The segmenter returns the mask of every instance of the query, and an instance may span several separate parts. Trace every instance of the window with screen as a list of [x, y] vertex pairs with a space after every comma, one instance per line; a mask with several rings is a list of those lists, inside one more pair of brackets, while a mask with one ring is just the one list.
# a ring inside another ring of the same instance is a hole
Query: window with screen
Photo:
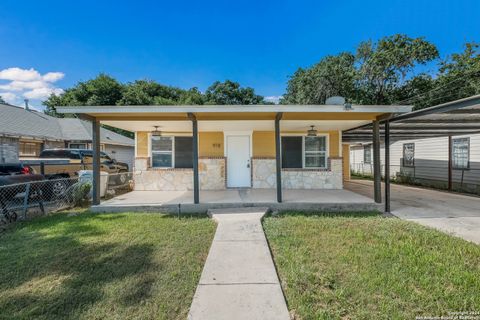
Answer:
[[19, 155], [22, 156], [26, 157], [29, 156], [38, 156], [40, 152], [41, 146], [41, 144], [37, 143], [24, 142], [20, 142], [19, 145]]
[[173, 137], [156, 136], [152, 136], [151, 144], [152, 156], [152, 167], [164, 167], [168, 168], [173, 167]]
[[327, 168], [327, 145], [325, 136], [310, 137], [296, 136], [285, 136], [281, 138], [282, 156], [282, 168]]
[[152, 136], [151, 142], [152, 162], [152, 167], [163, 168], [193, 168], [193, 137], [182, 137]]
[[403, 145], [403, 166], [412, 167], [414, 166], [415, 145], [414, 143], [406, 143], [404, 144]]
[[304, 166], [307, 168], [326, 168], [326, 137], [322, 136], [322, 137], [316, 136], [318, 137], [304, 137]]
[[370, 145], [366, 145], [365, 147], [364, 145], [364, 163], [368, 164], [371, 163], [372, 155], [372, 150]]
[[470, 148], [469, 138], [458, 138], [452, 140], [452, 162], [453, 168], [460, 169], [464, 169], [469, 168], [469, 146]]
[[175, 168], [193, 168], [193, 137], [174, 137], [174, 158]]

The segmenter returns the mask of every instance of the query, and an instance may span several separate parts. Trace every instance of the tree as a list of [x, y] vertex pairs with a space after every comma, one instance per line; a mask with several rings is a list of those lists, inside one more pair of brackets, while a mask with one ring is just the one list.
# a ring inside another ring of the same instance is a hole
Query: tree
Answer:
[[356, 75], [354, 55], [345, 52], [335, 56], [327, 56], [323, 58], [316, 64], [310, 68], [306, 69], [299, 68], [290, 79], [287, 86], [287, 91], [280, 103], [303, 104], [323, 104], [328, 97], [338, 95], [348, 97], [353, 97], [355, 90], [355, 81]]
[[[382, 38], [376, 42], [368, 41], [360, 43], [355, 54], [346, 52], [333, 56], [327, 56], [311, 67], [304, 69], [298, 69], [289, 80], [286, 93], [282, 103], [317, 104], [322, 104], [328, 96], [339, 95], [346, 97], [348, 101], [361, 104], [392, 104], [396, 99], [405, 98], [404, 94], [414, 90], [415, 84], [427, 85], [426, 78], [422, 77], [416, 79], [411, 75], [416, 67], [434, 60], [438, 57], [438, 50], [434, 45], [422, 38], [411, 38], [405, 35], [399, 34]], [[402, 88], [407, 85], [411, 88]]]
[[370, 104], [387, 104], [392, 102], [389, 95], [401, 86], [409, 73], [417, 66], [424, 64], [438, 58], [438, 51], [436, 46], [422, 38], [411, 38], [405, 35], [398, 34], [391, 36], [382, 38], [376, 44], [370, 41], [362, 42], [357, 49], [356, 55], [358, 67], [359, 103]]
[[216, 81], [207, 89], [205, 94], [206, 104], [231, 105], [249, 105], [265, 103], [263, 97], [255, 94], [254, 89], [249, 87], [242, 88], [239, 83], [228, 80], [224, 82]]
[[56, 106], [75, 106], [88, 105], [93, 106], [110, 105], [114, 105], [122, 98], [123, 92], [123, 85], [121, 84], [115, 79], [105, 74], [101, 73], [96, 78], [83, 82], [79, 82], [73, 87], [65, 90], [64, 94], [58, 95], [52, 95], [45, 101], [43, 103], [46, 107], [46, 113], [55, 116], [60, 116], [55, 109]]
[[2, 97], [1, 95], [0, 98], [0, 103], [2, 104], [6, 104], [6, 102]]
[[442, 60], [438, 77], [435, 82], [435, 93], [431, 97], [432, 103], [437, 104], [459, 99], [478, 94], [480, 94], [480, 45], [477, 43], [466, 43], [463, 53], [454, 54], [449, 58]]

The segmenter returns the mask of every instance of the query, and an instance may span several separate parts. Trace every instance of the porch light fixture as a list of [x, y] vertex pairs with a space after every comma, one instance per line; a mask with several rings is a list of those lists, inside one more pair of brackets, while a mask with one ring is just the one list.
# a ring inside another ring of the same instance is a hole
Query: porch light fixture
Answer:
[[316, 137], [317, 135], [317, 130], [313, 128], [315, 127], [313, 125], [309, 126], [312, 128], [307, 131], [307, 136], [310, 137]]
[[158, 129], [159, 126], [154, 126], [155, 130], [153, 131], [152, 132], [152, 136], [162, 136], [162, 132], [159, 130]]

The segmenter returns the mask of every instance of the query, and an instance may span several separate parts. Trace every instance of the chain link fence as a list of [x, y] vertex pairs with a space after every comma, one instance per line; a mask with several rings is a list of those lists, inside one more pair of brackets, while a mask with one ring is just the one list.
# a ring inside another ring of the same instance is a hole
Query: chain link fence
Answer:
[[[91, 204], [92, 192], [92, 183], [91, 174], [79, 177], [52, 179], [0, 186], [0, 231], [4, 230], [8, 224], [12, 223], [18, 220], [26, 220], [33, 217], [63, 210], [79, 207], [87, 207]], [[102, 173], [100, 190], [102, 199], [108, 199], [128, 192], [133, 189], [133, 174], [129, 171], [115, 174]]]

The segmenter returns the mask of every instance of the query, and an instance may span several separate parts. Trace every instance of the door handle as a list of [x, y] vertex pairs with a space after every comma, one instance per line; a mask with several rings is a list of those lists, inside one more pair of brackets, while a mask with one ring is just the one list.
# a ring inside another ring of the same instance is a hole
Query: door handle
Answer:
[[247, 168], [250, 168], [250, 160], [248, 160], [247, 163]]

